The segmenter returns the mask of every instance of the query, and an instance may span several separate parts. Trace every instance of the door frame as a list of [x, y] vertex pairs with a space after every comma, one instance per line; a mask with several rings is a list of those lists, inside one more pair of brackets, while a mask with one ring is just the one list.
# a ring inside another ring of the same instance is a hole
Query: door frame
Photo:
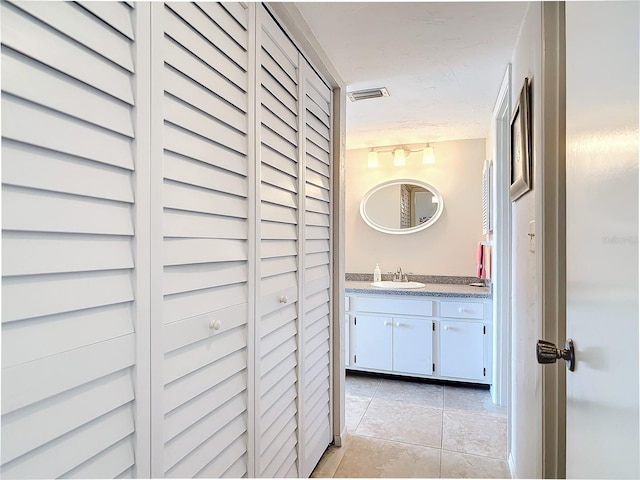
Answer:
[[495, 252], [493, 269], [495, 289], [493, 307], [494, 329], [492, 360], [494, 365], [491, 391], [492, 399], [495, 404], [510, 407], [511, 351], [510, 337], [511, 333], [511, 204], [509, 196], [510, 174], [510, 128], [511, 106], [511, 64], [508, 64], [499, 91], [492, 116], [492, 145], [494, 160], [495, 189], [493, 193], [495, 200], [495, 230], [492, 234]]
[[[566, 152], [565, 14], [565, 2], [543, 2], [542, 9], [542, 126], [541, 181], [539, 187], [541, 194], [537, 196], [536, 210], [540, 212], [540, 241], [535, 243], [541, 248], [542, 274], [538, 278], [542, 299], [541, 309], [543, 338], [558, 345], [564, 345], [566, 336], [566, 168], [565, 164]], [[564, 362], [551, 365], [545, 365], [542, 371], [542, 478], [566, 478], [566, 370]]]
[[[511, 386], [512, 370], [512, 350], [511, 346], [512, 317], [511, 313], [512, 255], [511, 222], [512, 206], [510, 198], [510, 133], [512, 66], [508, 63], [497, 98], [492, 116], [492, 145], [494, 160], [495, 189], [494, 193], [495, 203], [495, 228], [493, 239], [495, 252], [492, 270], [495, 274], [493, 279], [494, 285], [493, 317], [494, 319], [492, 360], [494, 365], [491, 392], [492, 400], [495, 404], [507, 407], [507, 448], [511, 446], [512, 433], [510, 427], [512, 423], [512, 390]], [[507, 452], [509, 466], [513, 476], [515, 468], [512, 452]]]

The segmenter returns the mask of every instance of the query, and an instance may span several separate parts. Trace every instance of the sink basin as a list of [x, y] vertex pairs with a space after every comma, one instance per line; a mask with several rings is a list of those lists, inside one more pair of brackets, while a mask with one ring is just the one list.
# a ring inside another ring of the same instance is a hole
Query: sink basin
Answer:
[[426, 284], [412, 281], [406, 282], [380, 281], [382, 282], [374, 282], [370, 285], [377, 288], [388, 289], [414, 289], [423, 288]]

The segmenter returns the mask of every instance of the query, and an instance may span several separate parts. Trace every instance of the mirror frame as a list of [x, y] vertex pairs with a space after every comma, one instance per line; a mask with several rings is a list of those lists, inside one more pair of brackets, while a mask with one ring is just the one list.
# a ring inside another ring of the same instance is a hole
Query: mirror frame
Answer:
[[[360, 214], [365, 223], [374, 229], [383, 233], [392, 234], [407, 234], [419, 232], [431, 226], [438, 220], [442, 213], [444, 208], [443, 198], [439, 191], [431, 185], [425, 182], [413, 179], [396, 179], [383, 182], [372, 187], [363, 197], [360, 203]], [[438, 198], [438, 207], [432, 217], [425, 223], [413, 227], [402, 229], [391, 228], [385, 227], [376, 223], [366, 214], [365, 205], [370, 197], [378, 191], [388, 186], [399, 184], [411, 184], [419, 186], [431, 191], [434, 196]]]

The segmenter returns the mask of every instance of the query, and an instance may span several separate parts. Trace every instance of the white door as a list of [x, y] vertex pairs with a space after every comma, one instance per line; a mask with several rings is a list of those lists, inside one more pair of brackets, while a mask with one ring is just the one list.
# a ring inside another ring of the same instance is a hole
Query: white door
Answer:
[[639, 478], [638, 355], [638, 72], [639, 2], [566, 2], [567, 151], [567, 336], [576, 341], [576, 371], [567, 373], [567, 478]]
[[303, 120], [303, 159], [299, 187], [304, 193], [302, 200], [304, 207], [300, 209], [305, 240], [299, 243], [299, 250], [304, 257], [300, 297], [303, 308], [300, 330], [302, 351], [300, 372], [301, 402], [301, 417], [299, 421], [300, 437], [303, 446], [301, 476], [309, 477], [331, 440], [331, 350], [330, 346], [331, 330], [331, 195], [332, 191], [331, 178], [331, 91], [306, 61], [302, 60], [301, 65]]
[[298, 246], [301, 230], [299, 226], [299, 128], [301, 113], [299, 97], [299, 57], [295, 47], [280, 29], [262, 5], [257, 10], [261, 50], [257, 53], [261, 68], [258, 74], [260, 83], [259, 98], [259, 176], [258, 235], [259, 241], [258, 286], [258, 315], [256, 328], [257, 396], [255, 409], [256, 421], [256, 477], [298, 477], [298, 456], [299, 372], [300, 341], [299, 334], [299, 258]]
[[149, 115], [144, 90], [149, 74], [140, 60], [149, 49], [144, 30], [149, 21], [148, 5], [113, 2], [2, 2], [2, 229], [2, 478], [45, 478], [66, 477], [99, 478], [149, 476], [148, 447], [149, 434], [148, 305], [148, 227], [136, 221], [148, 192], [144, 178], [149, 165], [143, 148], [150, 138], [136, 125]]
[[155, 477], [240, 477], [248, 474], [248, 274], [249, 243], [248, 159], [249, 9], [238, 3], [202, 3], [176, 2], [152, 5], [153, 64], [152, 139], [152, 226], [154, 234], [152, 263], [157, 280], [152, 283], [152, 371], [153, 458], [151, 474]]

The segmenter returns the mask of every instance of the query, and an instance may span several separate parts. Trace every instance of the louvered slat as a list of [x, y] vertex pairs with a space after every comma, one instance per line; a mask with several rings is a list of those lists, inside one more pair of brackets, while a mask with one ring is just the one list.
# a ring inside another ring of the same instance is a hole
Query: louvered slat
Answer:
[[[79, 311], [30, 319], [18, 322], [12, 322], [3, 326], [3, 338], [2, 361], [3, 368], [9, 367], [60, 354], [102, 341], [133, 334], [133, 326], [128, 317], [130, 307], [128, 303], [119, 304], [80, 310]], [[67, 332], [74, 332], [68, 336]]]
[[211, 304], [223, 308], [244, 303], [247, 301], [247, 289], [246, 285], [242, 283], [226, 285], [215, 288], [208, 288], [174, 294], [165, 299], [163, 314], [164, 323], [166, 324], [174, 321], [199, 315], [205, 314], [211, 311]]
[[[218, 383], [216, 389], [209, 389], [204, 394], [199, 396], [191, 402], [189, 408], [176, 408], [166, 415], [164, 437], [167, 442], [183, 431], [189, 428], [210, 413], [213, 406], [220, 404], [222, 398], [229, 399], [233, 399], [241, 395], [245, 388], [246, 375], [233, 375]], [[243, 400], [241, 397], [237, 400]]]
[[[182, 377], [167, 385], [164, 398], [164, 404], [167, 411], [167, 418], [169, 418], [172, 411], [181, 405], [186, 404], [205, 392], [216, 391], [210, 387], [233, 377], [244, 377], [243, 372], [246, 368], [243, 351], [239, 350], [215, 362], [209, 364], [201, 368], [187, 377]], [[165, 438], [171, 438], [171, 430], [169, 425]]]
[[[118, 68], [110, 61], [94, 52], [90, 52], [78, 42], [74, 41], [23, 11], [16, 8], [5, 1], [2, 5], [3, 44], [39, 62], [43, 63], [63, 72], [72, 77], [107, 93], [131, 105], [134, 103], [132, 85], [129, 79], [130, 73]], [[84, 22], [84, 28], [91, 31], [94, 27]], [[38, 42], [27, 42], [31, 38], [37, 38]]]
[[[3, 68], [16, 73], [3, 79], [3, 90], [17, 97], [23, 98], [57, 111], [102, 127], [129, 137], [133, 137], [133, 124], [129, 105], [123, 102], [114, 102], [110, 96], [96, 89], [76, 83], [73, 79], [54, 69], [40, 63], [26, 62], [24, 56], [15, 51], [8, 48], [2, 48], [2, 60]], [[31, 78], [31, 82], [20, 81], [23, 78]], [[68, 98], [75, 98], [77, 102], [69, 102]]]
[[[118, 442], [126, 440], [129, 450], [133, 451], [133, 441], [131, 436], [134, 432], [133, 411], [130, 403], [100, 417], [92, 422], [72, 431], [68, 434], [45, 445], [29, 455], [21, 457], [10, 463], [3, 465], [3, 478], [41, 478], [60, 477], [99, 454]], [[130, 455], [119, 465], [110, 465], [114, 469], [124, 471], [130, 467]], [[91, 475], [99, 476], [98, 472], [92, 470]], [[69, 449], [70, 443], [75, 448]]]
[[[73, 38], [79, 43], [131, 72], [134, 72], [133, 58], [128, 39], [110, 29], [99, 28], [101, 20], [72, 2], [66, 2], [61, 5], [43, 4], [39, 5], [26, 2], [18, 3], [19, 8], [43, 22]], [[130, 21], [130, 16], [127, 12], [123, 12], [123, 22]]]

